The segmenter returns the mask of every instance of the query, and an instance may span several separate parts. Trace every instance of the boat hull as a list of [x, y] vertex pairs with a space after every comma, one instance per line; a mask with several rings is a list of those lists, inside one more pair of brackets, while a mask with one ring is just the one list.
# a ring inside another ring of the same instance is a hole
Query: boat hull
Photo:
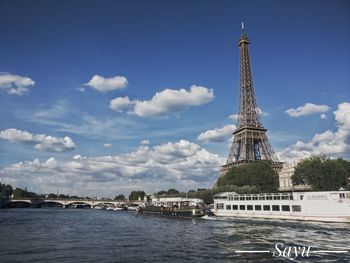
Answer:
[[328, 222], [349, 223], [350, 223], [350, 217], [346, 216], [315, 216], [304, 216], [282, 215], [269, 215], [263, 214], [265, 215], [257, 214], [232, 214], [222, 213], [215, 211], [214, 212], [215, 216], [219, 217], [236, 218], [241, 218], [252, 219], [256, 218], [265, 219], [276, 219], [287, 220], [308, 221]]
[[141, 214], [150, 215], [160, 216], [171, 217], [190, 218], [201, 217], [205, 215], [205, 212], [201, 209], [193, 209], [179, 210], [175, 210], [158, 207], [152, 206], [148, 206], [150, 207], [139, 207], [137, 211]]

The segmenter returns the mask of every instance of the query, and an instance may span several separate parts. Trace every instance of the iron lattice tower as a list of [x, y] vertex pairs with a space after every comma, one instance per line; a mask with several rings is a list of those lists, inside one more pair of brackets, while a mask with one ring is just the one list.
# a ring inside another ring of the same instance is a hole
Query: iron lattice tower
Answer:
[[233, 132], [234, 137], [229, 156], [225, 165], [221, 166], [221, 175], [223, 175], [231, 168], [245, 163], [263, 160], [271, 161], [275, 169], [281, 169], [283, 163], [279, 161], [270, 143], [266, 134], [267, 130], [262, 124], [260, 117], [260, 111], [257, 105], [253, 84], [249, 53], [249, 40], [244, 31], [242, 25], [242, 34], [238, 44], [240, 51], [240, 88], [239, 111], [237, 119], [237, 124], [236, 128]]

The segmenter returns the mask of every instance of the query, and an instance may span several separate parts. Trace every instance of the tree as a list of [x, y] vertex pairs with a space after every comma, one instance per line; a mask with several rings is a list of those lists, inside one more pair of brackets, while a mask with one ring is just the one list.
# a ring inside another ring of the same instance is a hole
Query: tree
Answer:
[[204, 188], [198, 188], [197, 191], [198, 192], [204, 191], [208, 189]]
[[16, 188], [13, 192], [14, 199], [15, 198], [32, 198], [36, 197], [36, 194], [33, 192], [29, 192], [26, 190], [24, 190], [20, 188]]
[[140, 198], [142, 200], [145, 198], [143, 197], [147, 194], [143, 191], [132, 191], [129, 196], [129, 200], [138, 200]]
[[167, 193], [169, 195], [175, 195], [179, 194], [179, 191], [175, 189], [169, 189]]
[[292, 177], [293, 184], [297, 185], [302, 184], [307, 184], [311, 186], [313, 190], [318, 191], [335, 191], [341, 188], [350, 189], [350, 162], [340, 158], [336, 159], [332, 159], [328, 158], [324, 155], [315, 155], [300, 162], [296, 167], [294, 173]]
[[47, 198], [57, 198], [57, 195], [53, 193], [51, 193], [47, 195]]
[[0, 183], [0, 198], [8, 199], [12, 194], [13, 193], [13, 189], [11, 185], [7, 185]]
[[125, 200], [126, 199], [124, 195], [122, 194], [118, 194], [120, 195], [115, 196], [114, 200]]
[[256, 162], [248, 163], [242, 166], [234, 167], [228, 171], [225, 175], [219, 178], [216, 184], [216, 187], [235, 186], [239, 188], [243, 187], [247, 190], [259, 192], [274, 192], [278, 190], [279, 182], [278, 173], [272, 169], [271, 162], [265, 161]]
[[167, 191], [161, 190], [163, 191], [159, 191], [156, 195], [161, 196], [167, 195], [169, 193]]

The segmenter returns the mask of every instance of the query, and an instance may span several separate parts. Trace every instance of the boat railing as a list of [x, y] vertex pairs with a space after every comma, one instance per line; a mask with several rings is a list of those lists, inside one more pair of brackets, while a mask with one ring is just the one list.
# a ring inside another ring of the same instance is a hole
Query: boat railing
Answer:
[[293, 200], [293, 194], [291, 193], [275, 193], [271, 194], [254, 194], [234, 195], [229, 195], [231, 194], [225, 195], [218, 195], [214, 196], [214, 199], [217, 200], [217, 199], [221, 200], [238, 201], [242, 201], [261, 200]]

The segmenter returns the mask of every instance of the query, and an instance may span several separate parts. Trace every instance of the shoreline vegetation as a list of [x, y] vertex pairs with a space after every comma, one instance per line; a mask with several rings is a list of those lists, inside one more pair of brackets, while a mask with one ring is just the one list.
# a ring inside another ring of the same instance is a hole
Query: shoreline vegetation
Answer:
[[[279, 181], [278, 180], [278, 173], [272, 169], [271, 163], [264, 161], [247, 163], [247, 164], [232, 168], [224, 175], [219, 177], [213, 188], [209, 189], [203, 188], [181, 192], [176, 189], [163, 190], [153, 194], [156, 197], [182, 197], [203, 199], [206, 204], [213, 204], [213, 198], [215, 194], [226, 192], [236, 192], [240, 194], [265, 193], [278, 192]], [[292, 179], [294, 185], [305, 184], [310, 185], [312, 191], [327, 191], [350, 190], [350, 161], [339, 158], [335, 159], [328, 158], [324, 155], [314, 155], [299, 162], [295, 169]], [[42, 198], [75, 199], [94, 199], [90, 197], [71, 196], [62, 194], [58, 195], [52, 193], [48, 194], [37, 194], [26, 189], [14, 188], [8, 184], [2, 184], [0, 181], [0, 208], [7, 207], [11, 198], [27, 198], [38, 199]], [[148, 197], [145, 191], [132, 191], [128, 197], [129, 200], [143, 200]], [[123, 201], [128, 199], [122, 194], [117, 194], [113, 200], [118, 200]], [[112, 200], [106, 198], [102, 200]]]

